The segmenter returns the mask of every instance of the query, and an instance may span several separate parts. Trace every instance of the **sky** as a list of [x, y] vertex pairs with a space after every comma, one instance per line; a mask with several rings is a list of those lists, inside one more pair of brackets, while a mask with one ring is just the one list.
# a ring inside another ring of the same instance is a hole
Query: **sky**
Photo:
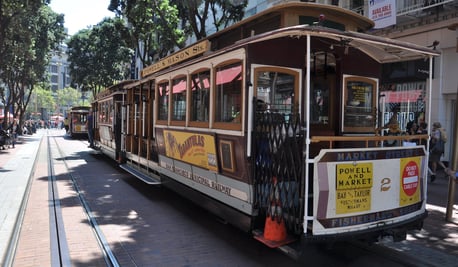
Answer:
[[114, 13], [107, 9], [110, 3], [110, 0], [51, 0], [50, 6], [53, 11], [57, 13], [65, 15], [64, 20], [65, 20], [64, 27], [68, 29], [68, 34], [72, 35], [80, 30], [85, 29], [89, 26], [96, 25], [106, 17], [114, 17]]

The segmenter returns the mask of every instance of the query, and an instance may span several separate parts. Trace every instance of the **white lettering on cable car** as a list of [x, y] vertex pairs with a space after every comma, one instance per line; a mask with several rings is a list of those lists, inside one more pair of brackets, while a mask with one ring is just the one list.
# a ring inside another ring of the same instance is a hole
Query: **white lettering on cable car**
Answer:
[[213, 181], [207, 178], [197, 174], [193, 174], [190, 170], [183, 169], [161, 161], [161, 166], [179, 175], [199, 184], [215, 190], [222, 193], [227, 195], [233, 197], [246, 201], [248, 200], [247, 194], [242, 191], [226, 185]]

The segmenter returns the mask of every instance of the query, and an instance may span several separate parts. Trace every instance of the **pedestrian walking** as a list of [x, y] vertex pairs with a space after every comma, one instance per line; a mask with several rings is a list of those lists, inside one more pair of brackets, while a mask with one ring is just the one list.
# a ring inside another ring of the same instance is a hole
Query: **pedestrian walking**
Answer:
[[441, 158], [444, 152], [445, 143], [447, 142], [447, 136], [445, 131], [442, 127], [440, 122], [435, 122], [432, 129], [429, 150], [430, 148], [429, 160], [431, 167], [431, 183], [436, 179], [436, 175], [437, 165], [439, 165], [445, 169], [445, 165], [441, 162]]
[[64, 119], [63, 123], [66, 133], [68, 133], [69, 127], [69, 121], [67, 115]]

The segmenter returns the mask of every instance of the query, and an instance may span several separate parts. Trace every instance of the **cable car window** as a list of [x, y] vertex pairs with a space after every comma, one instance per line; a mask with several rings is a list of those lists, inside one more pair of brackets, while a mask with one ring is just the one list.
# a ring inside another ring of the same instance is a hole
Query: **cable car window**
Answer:
[[165, 82], [158, 85], [158, 120], [166, 121], [168, 120], [168, 116], [169, 96], [170, 92], [169, 83]]
[[185, 121], [186, 115], [186, 93], [187, 87], [186, 76], [185, 76], [172, 80], [173, 87], [172, 85], [172, 120], [181, 121]]
[[215, 122], [223, 122], [240, 123], [242, 116], [241, 112], [242, 98], [242, 66], [240, 62], [237, 63], [216, 68], [216, 92], [215, 110], [216, 108], [215, 117]]
[[329, 125], [332, 120], [331, 115], [332, 97], [330, 93], [334, 91], [335, 85], [335, 74], [336, 62], [335, 57], [332, 53], [317, 52], [313, 54], [312, 65], [312, 72], [311, 95], [311, 103], [310, 101], [311, 114], [310, 118], [313, 125]]
[[99, 115], [98, 115], [100, 124], [101, 123], [112, 123], [113, 119], [112, 109], [112, 101], [105, 101], [100, 104], [99, 105]]
[[72, 119], [73, 123], [76, 124], [82, 124], [86, 123], [87, 119], [87, 114], [75, 113], [77, 114], [73, 114]]
[[345, 75], [343, 84], [344, 86], [344, 100], [342, 114], [342, 127], [344, 132], [373, 132], [376, 125], [376, 105], [375, 107], [378, 80], [374, 78]]
[[210, 71], [206, 70], [192, 75], [191, 78], [191, 116], [190, 120], [192, 121], [209, 122], [209, 108], [210, 86]]
[[108, 123], [112, 124], [113, 122], [113, 101], [111, 101], [107, 104], [108, 106]]
[[263, 108], [270, 112], [273, 112], [281, 114], [284, 120], [288, 120], [291, 114], [295, 112], [294, 107], [295, 102], [294, 98], [297, 81], [297, 75], [295, 75], [274, 69], [272, 70], [258, 70], [256, 73], [256, 98], [263, 103]]
[[105, 123], [105, 116], [106, 106], [106, 102], [102, 102], [99, 107], [99, 122], [104, 123]]

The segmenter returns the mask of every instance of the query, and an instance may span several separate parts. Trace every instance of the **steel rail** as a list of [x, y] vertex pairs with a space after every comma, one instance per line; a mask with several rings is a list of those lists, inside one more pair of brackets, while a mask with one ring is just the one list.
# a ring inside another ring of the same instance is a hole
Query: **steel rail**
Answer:
[[47, 136], [48, 168], [48, 189], [49, 211], [50, 244], [51, 248], [51, 266], [71, 266], [70, 254], [67, 241], [62, 213], [57, 185], [57, 180], [55, 175], [53, 153], [50, 141], [50, 135]]
[[[67, 173], [70, 178], [74, 190], [83, 208], [94, 233], [96, 239], [101, 249], [104, 256], [104, 259], [108, 266], [116, 267], [120, 266], [108, 243], [93, 214], [82, 192], [79, 187], [75, 176], [72, 172], [68, 171]], [[54, 136], [54, 141], [64, 164], [65, 168], [69, 171], [69, 167], [67, 161], [67, 157], [58, 144]]]

